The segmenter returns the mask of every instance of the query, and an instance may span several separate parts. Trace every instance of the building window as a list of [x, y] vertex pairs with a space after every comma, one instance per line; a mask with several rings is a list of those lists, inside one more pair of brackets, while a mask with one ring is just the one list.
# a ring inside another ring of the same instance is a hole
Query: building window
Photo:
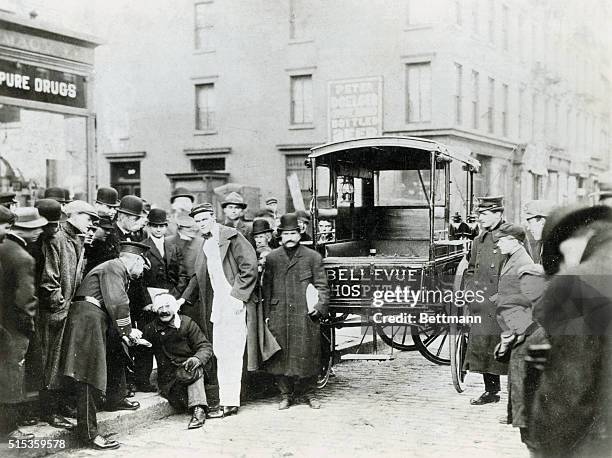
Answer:
[[461, 26], [462, 24], [462, 4], [463, 0], [455, 0], [454, 5], [455, 3], [455, 20], [457, 25]]
[[217, 171], [225, 171], [225, 158], [203, 158], [201, 159], [191, 159], [191, 165], [192, 171], [196, 172]]
[[455, 101], [455, 121], [457, 125], [462, 125], [462, 109], [463, 99], [462, 95], [463, 75], [463, 68], [461, 64], [455, 63], [456, 78]]
[[195, 3], [195, 32], [194, 36], [195, 40], [195, 50], [206, 50], [212, 48], [211, 38], [213, 26], [212, 15], [212, 2], [208, 2], [204, 3]]
[[559, 114], [560, 106], [559, 102], [555, 102], [554, 111], [554, 115], [553, 134], [555, 139], [555, 143], [558, 144], [560, 143], [559, 138], [560, 134], [559, 121]]
[[525, 92], [525, 87], [521, 86], [519, 89], [518, 98], [518, 137], [520, 142], [523, 138], [524, 128], [523, 130], [524, 117], [523, 112], [524, 114]]
[[508, 135], [508, 121], [509, 99], [509, 88], [507, 84], [503, 84], [502, 87], [502, 135], [506, 138]]
[[313, 106], [312, 83], [312, 75], [299, 75], [297, 76], [291, 76], [291, 105], [290, 109], [291, 113], [291, 124], [309, 124], [313, 122]]
[[488, 0], [488, 38], [490, 43], [494, 43], [495, 33], [495, 0]]
[[532, 197], [535, 201], [536, 200], [543, 198], [543, 178], [542, 176], [537, 174], [531, 173], [532, 177]]
[[507, 5], [503, 5], [502, 8], [502, 45], [504, 50], [507, 51], [509, 50], [509, 10]]
[[309, 0], [289, 0], [289, 38], [292, 40], [303, 40], [311, 37], [307, 37], [309, 24], [311, 21], [311, 13], [312, 9]]
[[543, 128], [544, 140], [548, 142], [548, 136], [550, 132], [550, 115], [549, 117], [550, 111], [550, 96], [546, 96], [544, 100], [543, 115]]
[[408, 26], [428, 24], [431, 22], [430, 12], [431, 8], [430, 4], [422, 0], [407, 0], [407, 22]]
[[517, 30], [518, 30], [517, 36], [518, 42], [518, 49], [519, 57], [520, 61], [524, 61], [525, 57], [524, 46], [525, 20], [525, 16], [523, 12], [518, 15], [518, 26]]
[[471, 10], [472, 16], [472, 26], [474, 34], [478, 35], [479, 33], [479, 0], [472, 0], [472, 6]]
[[[308, 156], [306, 155], [286, 155], [286, 176], [290, 176], [292, 174], [296, 174], [298, 179], [299, 185], [305, 208], [308, 208], [312, 195], [310, 187], [311, 181], [311, 170], [305, 166], [305, 161]], [[287, 187], [286, 197], [286, 208], [287, 212], [295, 211], [295, 209], [291, 195], [291, 193]], [[288, 180], [284, 181], [288, 184]]]
[[532, 96], [532, 104], [531, 127], [531, 140], [534, 141], [536, 140], [536, 128], [537, 124], [536, 119], [537, 118], [539, 98], [537, 93], [533, 93]]
[[139, 196], [141, 195], [140, 166], [140, 161], [131, 161], [127, 162], [110, 162], [110, 185], [117, 190], [120, 198], [126, 195], [134, 195]]
[[205, 131], [209, 131], [214, 129], [215, 102], [214, 99], [214, 83], [195, 85], [196, 93], [196, 130]]
[[494, 115], [495, 109], [495, 80], [489, 76], [488, 81], [488, 98], [487, 121], [487, 127], [488, 133], [494, 133], [494, 125], [495, 119]]
[[477, 155], [476, 158], [480, 162], [481, 166], [479, 173], [474, 174], [474, 187], [473, 191], [475, 196], [484, 196], [489, 195], [491, 190], [489, 185], [491, 177], [491, 159], [489, 156], [481, 155]]
[[472, 108], [472, 129], [478, 129], [479, 127], [479, 79], [479, 72], [475, 71], [472, 71], [472, 102], [471, 100]]
[[406, 64], [406, 120], [408, 123], [415, 122], [425, 122], [431, 120], [431, 63], [420, 63], [416, 64]]

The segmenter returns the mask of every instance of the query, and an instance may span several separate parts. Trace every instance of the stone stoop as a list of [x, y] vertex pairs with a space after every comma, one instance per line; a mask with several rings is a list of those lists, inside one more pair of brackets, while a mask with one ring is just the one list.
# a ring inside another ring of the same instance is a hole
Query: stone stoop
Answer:
[[[155, 393], [136, 393], [136, 396], [129, 399], [140, 402], [140, 408], [134, 411], [98, 412], [98, 427], [100, 435], [107, 436], [114, 433], [112, 437], [120, 440], [135, 429], [152, 422], [174, 414], [174, 410], [166, 399]], [[35, 443], [24, 444], [24, 448], [9, 448], [9, 444], [5, 443], [0, 445], [0, 457], [39, 457], [55, 453], [63, 450], [84, 447], [77, 437], [76, 432], [52, 427], [45, 423], [39, 423], [38, 425], [19, 428], [24, 432], [35, 434], [35, 440], [64, 440], [64, 448], [54, 447], [34, 448]], [[75, 423], [76, 419], [68, 419]]]

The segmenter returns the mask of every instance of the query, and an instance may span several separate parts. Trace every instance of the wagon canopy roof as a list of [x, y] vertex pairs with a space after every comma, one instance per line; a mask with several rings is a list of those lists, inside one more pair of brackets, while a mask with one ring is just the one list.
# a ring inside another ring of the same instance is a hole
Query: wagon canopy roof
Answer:
[[371, 170], [429, 168], [429, 153], [434, 152], [446, 158], [459, 161], [470, 166], [477, 172], [480, 167], [479, 161], [471, 157], [467, 149], [461, 148], [452, 149], [441, 143], [427, 139], [414, 137], [382, 136], [330, 143], [312, 148], [309, 158], [318, 158], [317, 163], [327, 165], [336, 160], [351, 162], [355, 165], [367, 166]]

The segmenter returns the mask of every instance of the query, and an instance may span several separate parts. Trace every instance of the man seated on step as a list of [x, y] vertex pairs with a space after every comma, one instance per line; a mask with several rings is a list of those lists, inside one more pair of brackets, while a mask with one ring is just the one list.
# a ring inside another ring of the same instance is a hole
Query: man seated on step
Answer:
[[191, 409], [192, 417], [188, 425], [188, 429], [201, 428], [205, 424], [207, 405], [204, 378], [204, 367], [209, 361], [212, 355], [212, 345], [206, 338], [198, 325], [188, 316], [178, 314], [180, 306], [184, 300], [177, 301], [173, 296], [167, 293], [155, 295], [152, 305], [148, 306], [157, 315], [156, 319], [145, 327], [143, 337], [152, 344], [158, 367], [158, 385], [162, 396], [169, 400], [170, 404], [178, 410]]

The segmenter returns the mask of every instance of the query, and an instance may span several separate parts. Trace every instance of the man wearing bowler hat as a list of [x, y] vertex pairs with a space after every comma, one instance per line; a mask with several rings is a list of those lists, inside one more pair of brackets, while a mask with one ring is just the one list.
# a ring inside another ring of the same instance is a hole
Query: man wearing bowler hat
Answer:
[[485, 297], [483, 302], [473, 302], [470, 306], [471, 313], [480, 319], [471, 326], [465, 360], [464, 369], [483, 374], [485, 391], [479, 398], [470, 400], [471, 405], [480, 405], [499, 402], [500, 398], [498, 393], [501, 389], [500, 376], [507, 374], [507, 364], [499, 362], [494, 359], [494, 349], [498, 342], [501, 331], [496, 319], [496, 306], [493, 301], [498, 291], [499, 276], [505, 257], [496, 245], [499, 227], [504, 223], [503, 218], [504, 205], [502, 196], [479, 197], [478, 209], [479, 221], [483, 231], [474, 239], [469, 256], [468, 266], [464, 274], [464, 286], [465, 290], [479, 291]]
[[0, 369], [0, 433], [4, 439], [33, 439], [33, 435], [24, 433], [17, 428], [20, 417], [20, 405], [27, 400], [25, 359], [35, 332], [35, 318], [37, 307], [37, 300], [34, 279], [35, 268], [33, 259], [26, 249], [27, 245], [35, 242], [42, 232], [42, 228], [48, 221], [40, 216], [37, 209], [32, 207], [16, 208], [14, 214], [2, 206], [0, 210], [0, 237], [10, 224], [11, 228], [0, 245]]
[[[96, 398], [102, 394], [106, 394], [106, 410], [136, 410], [140, 405], [136, 402], [131, 402], [123, 397], [123, 365], [118, 361], [107, 357], [107, 339], [118, 339], [123, 349], [123, 358], [127, 353], [126, 346], [134, 346], [142, 336], [142, 332], [132, 327], [127, 289], [131, 280], [141, 276], [146, 266], [145, 254], [149, 246], [136, 242], [121, 242], [119, 256], [97, 266], [88, 273], [77, 290], [72, 302], [66, 323], [60, 373], [73, 380], [77, 398], [77, 430], [81, 439], [93, 448], [104, 450], [119, 448], [119, 443], [98, 434], [96, 414], [97, 414]], [[107, 331], [114, 329], [113, 334]]]
[[226, 197], [221, 205], [225, 216], [222, 224], [226, 226], [235, 228], [239, 232], [250, 242], [252, 243], [252, 228], [247, 224], [243, 220], [244, 211], [247, 207], [247, 205], [244, 201], [243, 197], [237, 192], [231, 192]]
[[[208, 339], [212, 333], [213, 351], [217, 361], [217, 374], [221, 409], [208, 415], [211, 419], [237, 414], [239, 409], [245, 344], [247, 344], [247, 363], [249, 369], [258, 369], [258, 350], [256, 310], [257, 300], [255, 290], [257, 283], [257, 256], [251, 244], [237, 229], [217, 224], [213, 207], [210, 203], [204, 203], [193, 208], [191, 215], [200, 229], [204, 242], [195, 264], [195, 273], [182, 297], [191, 303], [199, 299], [205, 309], [203, 313], [208, 319], [203, 330]], [[255, 332], [248, 332], [249, 342], [247, 342], [247, 327]]]
[[0, 206], [2, 206], [10, 210], [15, 209], [18, 203], [16, 199], [16, 193], [12, 192], [0, 192]]
[[[148, 237], [142, 243], [149, 247], [146, 256], [150, 263], [150, 269], [143, 274], [143, 296], [147, 299], [146, 304], [150, 304], [152, 300], [146, 288], [156, 288], [165, 289], [176, 298], [180, 297], [180, 291], [178, 290], [182, 257], [180, 250], [172, 241], [165, 238], [168, 226], [168, 219], [165, 209], [152, 209], [147, 216]], [[135, 361], [134, 376], [137, 391], [146, 392], [152, 392], [157, 390], [150, 382], [150, 377], [153, 366], [153, 352], [145, 347], [139, 347], [135, 352]], [[153, 321], [155, 317], [152, 312], [141, 310], [133, 310], [134, 319], [140, 329], [144, 329], [145, 326]]]
[[118, 192], [114, 188], [108, 187], [98, 188], [95, 203], [94, 205], [100, 218], [104, 217], [112, 220], [115, 218], [117, 211], [117, 207], [119, 207], [120, 203], [118, 199]]
[[315, 251], [301, 246], [297, 214], [282, 215], [279, 229], [282, 247], [276, 249], [267, 255], [262, 288], [263, 292], [264, 315], [266, 323], [281, 348], [266, 364], [266, 371], [276, 376], [281, 395], [279, 410], [287, 409], [293, 401], [296, 394], [301, 395], [303, 401], [309, 404], [311, 408], [320, 408], [319, 403], [308, 394], [319, 373], [321, 357], [321, 334], [319, 320], [328, 313], [329, 289], [321, 255]]

